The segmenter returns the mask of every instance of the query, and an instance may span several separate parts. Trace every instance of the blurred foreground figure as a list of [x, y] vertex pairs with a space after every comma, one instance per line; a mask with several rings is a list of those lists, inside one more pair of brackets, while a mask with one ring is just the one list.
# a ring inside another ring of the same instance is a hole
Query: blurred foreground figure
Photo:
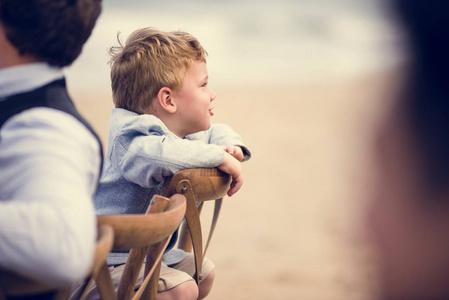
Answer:
[[62, 68], [69, 65], [77, 58], [90, 34], [101, 11], [101, 0], [0, 0], [0, 269], [8, 270], [54, 287], [66, 286], [84, 277], [91, 267], [96, 237], [96, 227], [94, 209], [92, 201], [96, 188], [101, 166], [101, 144], [92, 129], [76, 110], [67, 92]]
[[394, 4], [395, 12], [407, 38], [409, 61], [397, 100], [378, 132], [375, 151], [377, 167], [376, 186], [369, 212], [369, 225], [380, 254], [380, 267], [384, 299], [449, 299], [449, 0], [397, 0]]

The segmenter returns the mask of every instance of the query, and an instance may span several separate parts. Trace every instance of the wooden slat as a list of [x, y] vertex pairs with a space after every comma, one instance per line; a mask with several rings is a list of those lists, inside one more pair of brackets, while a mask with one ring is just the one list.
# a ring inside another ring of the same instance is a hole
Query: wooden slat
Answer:
[[109, 224], [114, 229], [114, 243], [113, 250], [126, 250], [134, 248], [140, 248], [147, 247], [161, 241], [175, 231], [179, 225], [179, 220], [184, 215], [185, 209], [185, 203], [181, 204], [177, 207], [173, 208], [172, 210], [156, 214], [138, 215], [106, 215], [98, 216], [98, 222], [101, 224]]

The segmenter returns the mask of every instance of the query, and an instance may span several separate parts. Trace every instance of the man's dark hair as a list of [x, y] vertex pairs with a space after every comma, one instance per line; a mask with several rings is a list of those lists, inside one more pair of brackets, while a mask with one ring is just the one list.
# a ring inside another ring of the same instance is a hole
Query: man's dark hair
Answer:
[[50, 65], [62, 67], [70, 65], [80, 54], [83, 46], [89, 37], [101, 11], [101, 0], [0, 0], [0, 20], [5, 30], [7, 38], [18, 50], [21, 55], [30, 55], [40, 60], [47, 61]]
[[447, 187], [449, 183], [449, 0], [396, 0], [396, 12], [408, 38], [411, 61], [411, 68], [406, 85], [404, 95], [404, 101], [413, 133], [416, 138], [418, 153], [422, 156], [425, 174], [433, 188]]

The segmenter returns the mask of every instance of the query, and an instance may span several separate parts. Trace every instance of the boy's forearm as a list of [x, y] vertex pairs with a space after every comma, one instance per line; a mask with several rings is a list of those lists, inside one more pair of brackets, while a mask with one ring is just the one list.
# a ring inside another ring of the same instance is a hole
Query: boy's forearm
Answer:
[[195, 168], [207, 168], [216, 167], [222, 162], [224, 153], [220, 146], [206, 144], [200, 141], [185, 140], [163, 136], [157, 137], [144, 137], [134, 140], [132, 145], [126, 147], [121, 143], [117, 144], [114, 150], [117, 154], [116, 161], [118, 167], [126, 179], [143, 187], [153, 187], [158, 185], [163, 182], [165, 177], [170, 176], [179, 171], [184, 169]]
[[229, 125], [225, 124], [212, 124], [209, 130], [190, 135], [186, 138], [194, 140], [202, 140], [207, 143], [212, 144], [223, 146], [231, 146], [229, 145], [239, 146], [244, 154], [243, 161], [249, 160], [251, 156], [251, 153], [247, 146], [244, 144], [243, 140], [240, 135], [233, 130]]

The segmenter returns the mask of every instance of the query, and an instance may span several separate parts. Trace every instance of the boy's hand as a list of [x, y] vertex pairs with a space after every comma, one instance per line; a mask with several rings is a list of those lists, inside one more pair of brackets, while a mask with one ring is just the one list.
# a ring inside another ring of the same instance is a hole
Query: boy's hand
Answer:
[[218, 166], [219, 169], [228, 174], [232, 176], [232, 180], [230, 188], [227, 194], [230, 197], [234, 194], [240, 189], [243, 184], [243, 175], [242, 171], [241, 164], [237, 159], [227, 152], [225, 152], [224, 155], [222, 163]]
[[240, 146], [231, 145], [229, 146], [224, 147], [224, 150], [235, 158], [239, 161], [241, 162], [243, 160], [244, 156], [243, 152]]

